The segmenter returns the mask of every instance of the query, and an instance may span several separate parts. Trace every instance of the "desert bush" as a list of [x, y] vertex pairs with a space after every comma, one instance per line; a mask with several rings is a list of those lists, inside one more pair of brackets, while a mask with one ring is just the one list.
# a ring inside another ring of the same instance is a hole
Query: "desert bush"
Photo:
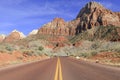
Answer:
[[6, 44], [5, 47], [6, 50], [10, 52], [14, 51], [15, 50], [14, 45], [8, 44]]
[[98, 52], [94, 51], [90, 53], [92, 55], [90, 56], [95, 56], [97, 53]]
[[24, 52], [23, 50], [23, 55], [27, 56], [25, 55], [29, 56], [33, 56], [34, 54], [33, 55], [34, 51], [30, 50], [25, 50]]
[[97, 52], [93, 52], [91, 53], [82, 53], [82, 57], [87, 58], [94, 56], [98, 53]]
[[11, 51], [13, 50], [10, 46], [6, 46], [6, 50]]
[[19, 48], [21, 47], [13, 44], [7, 43], [3, 43], [1, 44], [0, 45], [0, 51], [7, 52], [11, 52], [15, 50], [22, 50]]
[[101, 42], [95, 41], [97, 42], [93, 42], [92, 46], [91, 44], [91, 49], [95, 49], [95, 50], [99, 48], [101, 46], [100, 43]]
[[120, 53], [120, 49], [116, 49], [114, 50], [118, 53]]
[[79, 55], [80, 57], [84, 57], [84, 58], [88, 57], [88, 53], [80, 53]]
[[38, 50], [43, 51], [44, 49], [44, 47], [43, 46], [40, 46], [39, 45]]

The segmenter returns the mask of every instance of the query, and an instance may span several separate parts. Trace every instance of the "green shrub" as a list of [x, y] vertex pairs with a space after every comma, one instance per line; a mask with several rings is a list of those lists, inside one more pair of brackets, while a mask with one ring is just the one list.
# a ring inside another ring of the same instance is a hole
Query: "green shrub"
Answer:
[[98, 42], [96, 42], [92, 44], [91, 47], [93, 49], [98, 49], [100, 46]]
[[38, 50], [43, 51], [45, 49], [41, 46], [39, 46]]
[[84, 58], [88, 57], [88, 53], [80, 53], [79, 55], [80, 57], [84, 57]]
[[91, 51], [91, 56], [94, 56], [98, 53], [94, 51], [92, 53]]

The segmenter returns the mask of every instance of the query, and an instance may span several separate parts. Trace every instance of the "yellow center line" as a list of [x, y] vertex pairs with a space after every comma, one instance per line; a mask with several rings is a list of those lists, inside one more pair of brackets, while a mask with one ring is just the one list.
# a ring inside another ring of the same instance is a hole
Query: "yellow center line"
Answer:
[[55, 74], [54, 80], [58, 80], [58, 60], [57, 63]]
[[58, 57], [59, 65], [59, 79], [62, 80], [63, 80], [62, 71], [60, 59]]
[[54, 80], [63, 80], [62, 73], [61, 63], [59, 58], [58, 57], [57, 64], [55, 74]]

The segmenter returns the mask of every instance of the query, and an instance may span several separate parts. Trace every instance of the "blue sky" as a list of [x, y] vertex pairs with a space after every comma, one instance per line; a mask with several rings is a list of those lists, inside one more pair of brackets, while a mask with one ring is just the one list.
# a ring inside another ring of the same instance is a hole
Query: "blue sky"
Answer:
[[[56, 17], [60, 17], [64, 19], [66, 20], [64, 21], [69, 21], [75, 18], [80, 10], [86, 3], [90, 1], [91, 0], [0, 0], [0, 34], [9, 34], [12, 30], [16, 29], [22, 32], [27, 35], [30, 32], [34, 29], [38, 29], [39, 28], [44, 24], [50, 21], [54, 18]], [[117, 12], [120, 11], [120, 6], [119, 8], [120, 2], [120, 0], [93, 0], [99, 2], [105, 6], [107, 8]]]

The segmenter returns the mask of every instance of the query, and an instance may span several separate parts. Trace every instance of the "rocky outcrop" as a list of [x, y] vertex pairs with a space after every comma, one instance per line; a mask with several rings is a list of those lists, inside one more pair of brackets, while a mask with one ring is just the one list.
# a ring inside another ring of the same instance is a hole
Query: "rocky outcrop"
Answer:
[[25, 35], [23, 33], [16, 30], [15, 30], [11, 32], [10, 35], [7, 36], [4, 40], [4, 42], [11, 42], [19, 40], [25, 38]]
[[45, 34], [46, 35], [47, 34], [52, 35], [65, 36], [72, 36], [76, 34], [76, 28], [79, 23], [79, 19], [74, 20], [69, 22], [65, 22], [62, 18], [56, 18], [51, 22], [50, 22], [47, 24], [46, 24], [39, 29], [38, 34]]
[[115, 12], [118, 16], [119, 18], [119, 22], [120, 20], [120, 12]]
[[81, 29], [79, 30], [85, 30], [93, 28], [91, 27], [102, 26], [110, 26], [108, 25], [116, 26], [120, 26], [120, 13], [118, 12], [119, 13], [113, 12], [105, 8], [100, 4], [96, 2], [88, 2], [90, 3], [86, 4], [87, 5], [83, 8], [82, 9], [79, 13], [77, 17], [78, 18], [80, 18], [80, 25], [77, 27]]
[[66, 22], [61, 18], [55, 18], [52, 22], [48, 22], [50, 23], [44, 25], [43, 27], [39, 29], [38, 34], [43, 34], [56, 35], [69, 35], [69, 30], [66, 26]]
[[1, 34], [0, 37], [0, 43], [4, 40], [6, 36], [3, 34]]

